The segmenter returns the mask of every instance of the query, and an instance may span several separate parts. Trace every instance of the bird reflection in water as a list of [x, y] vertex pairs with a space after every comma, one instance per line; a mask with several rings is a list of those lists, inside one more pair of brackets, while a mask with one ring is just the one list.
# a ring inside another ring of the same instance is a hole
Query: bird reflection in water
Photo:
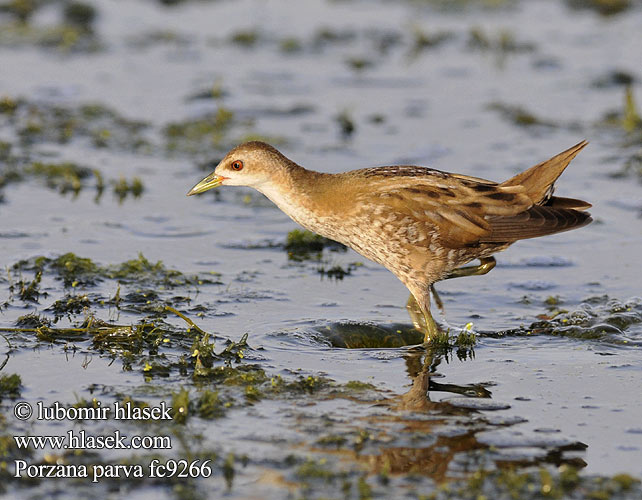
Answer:
[[[482, 469], [552, 464], [558, 466], [566, 463], [578, 469], [587, 466], [583, 459], [567, 452], [581, 452], [587, 448], [584, 443], [556, 439], [521, 440], [508, 430], [524, 419], [504, 418], [485, 410], [492, 409], [492, 393], [485, 384], [453, 384], [438, 380], [444, 377], [436, 371], [442, 363], [474, 361], [474, 351], [472, 347], [463, 348], [452, 345], [433, 346], [419, 345], [422, 341], [421, 334], [407, 325], [386, 326], [354, 323], [335, 323], [325, 327], [325, 335], [335, 347], [352, 348], [373, 348], [410, 346], [404, 356], [406, 368], [411, 384], [407, 392], [377, 402], [375, 407], [385, 410], [360, 419], [357, 425], [361, 436], [367, 430], [367, 438], [360, 437], [354, 447], [337, 449], [335, 453], [351, 458], [367, 466], [372, 473], [391, 475], [420, 474], [439, 482], [456, 477], [464, 477]], [[490, 445], [480, 439], [480, 433], [492, 431], [496, 432], [506, 428], [506, 436], [501, 445]], [[456, 395], [453, 401], [431, 400], [430, 391]], [[462, 396], [467, 404], [461, 406]], [[475, 400], [480, 403], [476, 409]]]

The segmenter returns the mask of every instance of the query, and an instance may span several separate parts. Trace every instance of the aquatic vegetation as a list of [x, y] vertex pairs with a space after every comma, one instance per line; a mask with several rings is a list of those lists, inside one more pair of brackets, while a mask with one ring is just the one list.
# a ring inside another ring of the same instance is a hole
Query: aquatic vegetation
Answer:
[[591, 9], [605, 16], [615, 15], [625, 11], [631, 6], [631, 0], [566, 0], [567, 5], [574, 9]]
[[638, 110], [636, 102], [631, 85], [625, 86], [624, 101], [623, 109], [607, 113], [602, 120], [599, 125], [621, 128], [628, 134], [632, 134], [635, 132], [642, 135], [642, 119]]
[[[639, 76], [629, 47], [615, 62], [604, 56], [620, 34], [630, 40], [639, 12], [629, 0], [538, 2], [507, 0], [414, 0], [378, 3], [376, 9], [339, 2], [316, 2], [315, 16], [299, 26], [288, 2], [276, 2], [268, 19], [234, 17], [248, 12], [242, 5], [210, 0], [160, 0], [130, 6], [137, 13], [150, 13], [150, 31], [138, 31], [125, 4], [68, 0], [0, 0], [0, 40], [8, 65], [3, 75], [9, 95], [0, 95], [0, 210], [6, 223], [0, 234], [7, 256], [0, 283], [0, 467], [0, 496], [113, 496], [122, 493], [184, 499], [230, 497], [471, 499], [638, 499], [642, 492], [637, 476], [601, 474], [599, 467], [608, 451], [618, 466], [634, 453], [640, 431], [637, 424], [618, 430], [622, 416], [638, 407], [608, 400], [635, 401], [635, 349], [642, 343], [639, 299], [581, 298], [587, 290], [609, 290], [609, 276], [629, 276], [620, 269], [597, 274], [582, 256], [556, 263], [571, 281], [549, 291], [531, 291], [523, 303], [503, 281], [471, 294], [476, 280], [448, 283], [443, 298], [458, 303], [455, 322], [473, 321], [489, 331], [446, 331], [427, 346], [376, 268], [358, 268], [340, 244], [299, 229], [284, 237], [284, 220], [274, 217], [265, 197], [242, 190], [212, 191], [211, 203], [182, 207], [182, 197], [191, 184], [189, 168], [211, 172], [227, 148], [252, 138], [290, 146], [324, 171], [393, 160], [453, 169], [450, 157], [434, 162], [445, 150], [486, 151], [493, 159], [537, 155], [536, 148], [580, 134], [592, 138], [594, 160], [578, 178], [599, 207], [618, 195], [619, 183], [607, 175], [641, 179]], [[143, 465], [147, 470], [151, 460], [210, 460], [211, 478], [104, 478], [99, 482], [14, 478], [13, 463], [22, 458], [39, 465]], [[60, 400], [65, 407], [87, 408], [127, 401], [137, 408], [172, 405], [174, 418], [166, 421], [23, 423], [12, 417], [12, 406], [20, 401]], [[172, 450], [45, 451], [18, 449], [12, 436], [51, 434], [52, 428], [97, 434], [112, 432], [171, 436]], [[586, 373], [560, 380], [582, 361], [594, 367], [602, 383], [575, 388], [594, 400], [578, 402], [567, 390]], [[579, 123], [564, 122], [532, 93], [554, 87]], [[314, 280], [320, 294], [301, 311], [297, 306], [297, 289]], [[538, 269], [514, 254], [503, 261], [527, 281]], [[478, 157], [465, 172], [494, 179], [503, 166], [483, 163]], [[609, 438], [594, 434], [583, 447], [569, 437], [593, 431], [608, 420]], [[612, 266], [635, 266], [631, 246], [622, 245]], [[626, 12], [610, 20], [574, 11], [574, 4], [586, 9]], [[482, 108], [492, 95], [511, 95], [487, 113]], [[205, 18], [230, 21], [217, 37]], [[15, 372], [23, 377], [17, 392], [4, 392]], [[515, 126], [511, 134], [496, 134], [498, 118]], [[365, 287], [375, 291], [376, 304], [359, 301]], [[631, 283], [621, 280], [613, 293], [630, 295]], [[614, 107], [600, 122], [585, 121], [591, 115]], [[525, 327], [496, 332], [497, 324], [520, 324]], [[597, 252], [617, 240], [596, 238]], [[341, 320], [358, 316], [377, 318], [375, 323]], [[564, 414], [564, 427], [546, 420]], [[571, 411], [575, 402], [595, 408]], [[466, 101], [448, 103], [464, 90]], [[614, 225], [611, 235], [631, 235]], [[96, 106], [76, 100], [99, 97]], [[501, 70], [484, 66], [506, 60]], [[524, 247], [539, 256], [543, 246]], [[41, 373], [55, 373], [54, 386]]]
[[211, 154], [211, 149], [224, 149], [229, 140], [227, 136], [233, 126], [238, 124], [233, 112], [224, 106], [220, 106], [216, 112], [202, 117], [168, 124], [163, 130], [166, 141], [165, 147], [168, 151], [192, 154]]
[[285, 38], [281, 40], [279, 45], [281, 52], [289, 54], [297, 53], [303, 50], [303, 47], [301, 41], [293, 37], [288, 37], [290, 38]]
[[604, 89], [621, 86], [626, 87], [636, 83], [637, 79], [632, 73], [624, 70], [613, 70], [605, 73], [593, 80], [591, 84], [593, 88]]
[[71, 25], [76, 26], [86, 31], [93, 31], [93, 24], [97, 16], [96, 8], [90, 4], [76, 1], [72, 1], [64, 4], [63, 16], [66, 22]]
[[318, 259], [322, 250], [326, 248], [332, 251], [346, 251], [347, 249], [344, 245], [329, 239], [323, 237], [317, 234], [307, 230], [294, 229], [288, 233], [284, 248], [288, 253], [288, 258], [295, 261], [301, 261], [311, 259]]
[[22, 385], [22, 381], [19, 375], [15, 374], [9, 375], [0, 375], [0, 401], [1, 403], [4, 397], [15, 399], [20, 396]]
[[622, 301], [604, 296], [587, 299], [580, 308], [569, 312], [561, 312], [551, 319], [536, 323], [530, 326], [533, 333], [542, 333], [584, 339], [594, 339], [619, 344], [642, 344], [642, 301], [635, 298], [626, 301]]
[[42, 278], [42, 272], [37, 270], [32, 281], [26, 281], [22, 278], [15, 283], [13, 283], [10, 276], [9, 289], [11, 296], [15, 294], [24, 302], [39, 302], [40, 296], [46, 297], [48, 293], [40, 291], [40, 285]]
[[[42, 299], [50, 297], [51, 293], [41, 291], [42, 282], [45, 278], [48, 284], [53, 284], [57, 281], [61, 282], [66, 292], [62, 297], [55, 297], [51, 304], [45, 307], [44, 311], [53, 315], [54, 322], [66, 317], [70, 320], [75, 316], [84, 315], [96, 308], [114, 307], [118, 310], [157, 317], [165, 315], [165, 306], [188, 302], [190, 297], [166, 296], [165, 292], [182, 287], [194, 288], [219, 283], [211, 273], [208, 277], [186, 275], [176, 270], [166, 268], [162, 262], [150, 262], [141, 253], [137, 258], [118, 264], [104, 266], [70, 252], [55, 258], [41, 256], [19, 261], [9, 267], [9, 277], [8, 286], [10, 294], [3, 307], [9, 307], [17, 298], [24, 303], [41, 303]], [[78, 292], [90, 288], [95, 288], [109, 281], [117, 282], [118, 287], [113, 297], [105, 297], [100, 292], [86, 293]], [[30, 325], [47, 326], [48, 319], [23, 317], [26, 329]], [[119, 285], [125, 285], [134, 289], [122, 294]], [[24, 277], [30, 272], [34, 278]], [[155, 288], [151, 289], [140, 288], [145, 286]]]
[[0, 127], [11, 127], [18, 135], [23, 146], [49, 142], [60, 144], [65, 144], [77, 139], [81, 139], [98, 148], [111, 148], [123, 151], [148, 152], [151, 146], [143, 134], [148, 126], [145, 122], [127, 119], [108, 107], [98, 104], [84, 104], [74, 107], [65, 106], [5, 97], [0, 114]]
[[338, 280], [342, 280], [346, 276], [351, 275], [354, 270], [363, 265], [363, 264], [359, 262], [355, 262], [350, 264], [346, 267], [336, 264], [335, 264], [328, 268], [322, 265], [317, 268], [317, 272], [323, 276], [333, 279]]
[[[66, 52], [94, 52], [102, 49], [103, 44], [94, 31], [93, 24], [97, 16], [97, 9], [88, 3], [75, 1], [71, 2], [28, 0], [13, 0], [0, 6], [0, 13], [6, 12], [14, 16], [17, 22], [8, 22], [1, 25], [0, 34], [0, 45], [10, 46], [27, 45], [34, 45]], [[34, 12], [47, 3], [55, 4], [61, 10], [60, 15], [62, 22], [45, 26], [35, 25], [30, 22]]]
[[518, 126], [525, 127], [539, 126], [552, 128], [558, 126], [551, 121], [545, 120], [538, 117], [531, 112], [521, 106], [511, 105], [499, 102], [496, 102], [489, 105], [488, 109], [498, 112], [504, 119]]
[[514, 34], [508, 30], [502, 30], [495, 36], [489, 36], [481, 27], [474, 27], [470, 29], [467, 45], [470, 50], [490, 51], [501, 54], [531, 52], [535, 50], [534, 44], [516, 40]]
[[341, 135], [343, 139], [347, 139], [353, 135], [356, 129], [354, 121], [350, 114], [346, 109], [341, 112], [335, 118], [340, 130]]
[[237, 31], [230, 36], [230, 41], [235, 44], [248, 48], [253, 47], [259, 40], [259, 32], [255, 29], [251, 29], [249, 30]]
[[[0, 188], [12, 183], [25, 182], [32, 178], [43, 181], [48, 188], [58, 192], [62, 195], [71, 194], [74, 199], [84, 190], [91, 187], [90, 180], [94, 181], [93, 187], [96, 193], [94, 201], [99, 203], [105, 190], [105, 180], [100, 170], [82, 166], [72, 162], [54, 163], [35, 162], [26, 164], [10, 158], [10, 166], [0, 176]], [[133, 198], [139, 198], [145, 190], [141, 178], [135, 177], [129, 182], [122, 176], [119, 181], [111, 180], [111, 184], [114, 194], [121, 203], [130, 193]]]
[[409, 52], [412, 57], [418, 57], [423, 51], [436, 48], [454, 37], [454, 33], [447, 31], [439, 31], [434, 33], [430, 33], [424, 30], [420, 26], [416, 25], [412, 29], [413, 37], [412, 45]]
[[374, 67], [375, 63], [373, 60], [365, 57], [354, 56], [347, 59], [346, 62], [349, 68], [356, 72], [361, 72], [367, 69]]

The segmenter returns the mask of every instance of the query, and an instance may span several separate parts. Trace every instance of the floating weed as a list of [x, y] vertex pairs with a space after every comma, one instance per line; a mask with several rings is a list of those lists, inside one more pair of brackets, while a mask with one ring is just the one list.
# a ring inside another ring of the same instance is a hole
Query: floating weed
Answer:
[[344, 386], [345, 388], [351, 391], [362, 391], [373, 390], [376, 388], [372, 384], [354, 380], [347, 382]]
[[72, 316], [83, 313], [90, 308], [91, 302], [88, 296], [84, 294], [80, 295], [68, 294], [61, 299], [55, 301], [47, 310], [52, 311], [54, 315], [54, 321], [56, 321], [63, 317], [67, 316], [70, 320]]
[[496, 111], [506, 120], [518, 126], [523, 127], [541, 126], [544, 127], [557, 127], [554, 123], [540, 118], [524, 108], [520, 106], [509, 105], [504, 103], [496, 102], [489, 105], [488, 109]]
[[333, 482], [338, 476], [340, 477], [342, 473], [337, 473], [330, 468], [327, 459], [323, 458], [316, 460], [310, 458], [298, 467], [295, 473], [298, 478], [305, 481], [316, 480], [320, 480], [326, 482]]
[[624, 104], [621, 110], [612, 111], [606, 114], [598, 124], [602, 126], [615, 127], [623, 129], [626, 133], [631, 134], [637, 131], [642, 131], [642, 119], [638, 110], [636, 101], [631, 86], [629, 85], [625, 87], [624, 100]]
[[226, 407], [224, 402], [221, 399], [218, 391], [204, 390], [200, 395], [196, 403], [196, 410], [199, 417], [208, 420], [224, 417]]
[[221, 105], [216, 112], [202, 117], [181, 122], [174, 122], [167, 125], [163, 131], [166, 140], [165, 149], [172, 152], [192, 154], [201, 153], [210, 155], [212, 147], [225, 147], [224, 143], [230, 130], [237, 122], [233, 112]]
[[628, 9], [633, 3], [629, 0], [566, 0], [566, 2], [571, 8], [578, 9], [588, 9], [593, 10], [604, 16], [611, 16], [622, 12]]
[[184, 388], [179, 391], [172, 394], [171, 409], [172, 407], [172, 416], [174, 421], [179, 424], [185, 424], [190, 414], [190, 403], [189, 390]]
[[84, 139], [96, 147], [138, 152], [149, 152], [150, 145], [143, 135], [148, 123], [128, 119], [100, 104], [85, 104], [75, 107], [68, 107], [38, 102], [31, 102], [24, 99], [13, 99], [6, 97], [4, 107], [11, 112], [0, 113], [0, 125], [8, 125], [15, 129], [23, 145], [52, 142], [52, 143], [65, 144], [75, 139]]
[[634, 75], [627, 71], [621, 70], [612, 70], [594, 79], [590, 86], [600, 89], [606, 89], [614, 87], [622, 86], [626, 87], [636, 83], [637, 79]]
[[[46, 261], [39, 261], [43, 263], [47, 262], [51, 271], [57, 274], [63, 281], [64, 287], [72, 287], [94, 285], [101, 279], [101, 268], [90, 259], [77, 256], [73, 253], [69, 252], [60, 256], [55, 259]], [[37, 257], [35, 262], [39, 262]]]
[[296, 38], [290, 37], [289, 38], [285, 38], [280, 41], [279, 46], [280, 51], [284, 53], [289, 54], [297, 53], [303, 50], [303, 46], [300, 40]]
[[[492, 471], [479, 470], [474, 472], [469, 479], [449, 482], [447, 488], [442, 488], [425, 497], [440, 500], [460, 499], [465, 500], [478, 500], [482, 498], [505, 498], [531, 500], [546, 498], [559, 499], [566, 498], [609, 499], [613, 498], [632, 499], [639, 490], [639, 481], [626, 475], [624, 482], [631, 489], [622, 489], [618, 479], [619, 475], [611, 477], [589, 476], [580, 476], [577, 470], [567, 465], [563, 465], [558, 469], [544, 467], [534, 470], [520, 471], [513, 467], [503, 468]], [[629, 484], [628, 478], [633, 479]]]
[[259, 34], [257, 29], [251, 29], [247, 30], [243, 30], [233, 33], [230, 37], [230, 41], [234, 44], [248, 48], [253, 47], [259, 40]]
[[468, 48], [472, 50], [489, 51], [495, 52], [501, 56], [510, 53], [531, 52], [535, 50], [535, 46], [532, 43], [516, 41], [514, 34], [510, 31], [505, 29], [498, 32], [495, 36], [489, 35], [480, 27], [472, 27], [469, 32], [467, 44]]
[[0, 403], [4, 397], [6, 397], [14, 399], [20, 396], [21, 391], [22, 387], [22, 380], [18, 374], [13, 374], [9, 375], [0, 375]]
[[77, 27], [87, 32], [93, 32], [93, 24], [97, 16], [97, 10], [91, 5], [83, 2], [71, 1], [73, 2], [66, 3], [63, 10], [63, 16], [67, 24]]
[[579, 309], [568, 312], [561, 312], [550, 319], [535, 323], [529, 328], [535, 333], [540, 333], [584, 339], [597, 339], [619, 344], [642, 343], [642, 300], [635, 298], [624, 302], [605, 296], [586, 299]]
[[123, 176], [117, 181], [113, 181], [113, 190], [120, 204], [130, 195], [134, 198], [139, 198], [142, 194], [144, 190], [143, 184], [140, 178], [134, 177], [129, 183]]
[[51, 326], [51, 322], [48, 318], [39, 315], [35, 313], [32, 313], [19, 317], [16, 321], [15, 325], [20, 328], [36, 329], [38, 328]]
[[[74, 20], [68, 19], [64, 22], [59, 24], [46, 26], [34, 25], [26, 22], [2, 24], [0, 30], [0, 46], [38, 46], [63, 52], [86, 53], [97, 52], [103, 48], [103, 44], [89, 24], [83, 26]], [[25, 1], [15, 3], [31, 3]]]
[[342, 280], [346, 276], [351, 275], [354, 270], [362, 266], [363, 264], [359, 262], [349, 263], [345, 268], [337, 264], [327, 268], [323, 265], [317, 268], [318, 273], [329, 278], [337, 280]]
[[33, 279], [34, 280], [28, 281], [21, 279], [15, 283], [10, 281], [9, 290], [11, 294], [17, 293], [17, 296], [24, 302], [33, 302], [38, 303], [41, 296], [46, 297], [49, 295], [45, 292], [40, 292], [39, 288], [42, 280], [42, 270], [37, 270]]
[[412, 31], [412, 44], [409, 53], [411, 57], [417, 57], [425, 50], [433, 49], [441, 45], [445, 42], [453, 37], [453, 33], [442, 31], [434, 33], [429, 33], [425, 31], [419, 26], [415, 25]]
[[235, 467], [234, 469], [235, 461], [235, 457], [233, 453], [229, 453], [224, 463], [222, 468], [223, 474], [226, 484], [228, 491], [232, 488], [235, 475]]
[[62, 194], [70, 192], [77, 196], [82, 188], [83, 180], [91, 176], [93, 171], [86, 167], [82, 167], [74, 163], [69, 162], [57, 164], [49, 164], [37, 162], [25, 168], [24, 172], [27, 176], [31, 176], [43, 179], [48, 187], [52, 189], [57, 190]]
[[216, 282], [206, 278], [201, 278], [195, 275], [187, 276], [179, 271], [166, 268], [161, 260], [154, 263], [150, 262], [142, 253], [139, 253], [138, 258], [127, 261], [121, 264], [106, 267], [101, 269], [101, 274], [106, 278], [117, 280], [120, 283], [136, 284], [138, 286], [151, 285], [172, 288], [184, 286], [192, 286], [208, 284], [212, 284]]
[[307, 230], [300, 230], [296, 229], [288, 233], [284, 248], [288, 253], [288, 259], [298, 262], [311, 259], [320, 260], [322, 249], [327, 248], [333, 251], [345, 251], [348, 249], [343, 245]]
[[347, 59], [346, 62], [349, 68], [358, 73], [362, 72], [367, 69], [374, 67], [375, 63], [370, 59], [363, 57], [354, 56]]
[[28, 23], [33, 14], [43, 5], [41, 3], [29, 0], [15, 0], [4, 3], [0, 7], [0, 12], [5, 12], [13, 16], [18, 21], [23, 24]]
[[188, 100], [208, 99], [212, 99], [216, 100], [221, 99], [227, 95], [227, 93], [224, 89], [223, 84], [221, 79], [217, 79], [211, 86], [203, 90], [196, 92], [189, 97], [188, 96]]
[[343, 139], [347, 139], [351, 137], [354, 133], [356, 129], [356, 126], [353, 119], [350, 114], [347, 110], [342, 110], [335, 118], [337, 123], [339, 127], [340, 133]]
[[313, 37], [313, 46], [319, 48], [331, 44], [339, 44], [344, 45], [353, 40], [356, 39], [356, 32], [349, 30], [338, 31], [333, 28], [327, 27], [319, 29]]

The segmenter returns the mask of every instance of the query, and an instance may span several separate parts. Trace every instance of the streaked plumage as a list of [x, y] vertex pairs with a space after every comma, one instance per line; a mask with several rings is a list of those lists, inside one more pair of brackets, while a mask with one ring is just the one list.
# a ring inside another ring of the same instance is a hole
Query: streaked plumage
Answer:
[[[362, 169], [336, 174], [327, 174], [307, 170], [291, 161], [270, 145], [260, 142], [245, 143], [230, 151], [211, 174], [192, 189], [189, 194], [195, 194], [222, 184], [251, 186], [264, 194], [289, 216], [305, 228], [349, 246], [364, 256], [387, 267], [406, 285], [425, 314], [429, 314], [429, 291], [432, 284], [473, 259], [487, 258], [518, 240], [542, 236], [581, 227], [591, 222], [590, 214], [583, 211], [591, 206], [585, 201], [553, 196], [553, 184], [569, 163], [587, 143], [583, 141], [564, 152], [521, 173], [502, 183], [415, 166], [390, 166]], [[232, 168], [234, 162], [242, 168], [237, 171]]]

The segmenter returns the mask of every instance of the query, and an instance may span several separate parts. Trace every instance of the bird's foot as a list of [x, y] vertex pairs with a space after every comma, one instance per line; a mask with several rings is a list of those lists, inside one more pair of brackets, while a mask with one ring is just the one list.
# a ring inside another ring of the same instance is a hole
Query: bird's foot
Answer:
[[484, 275], [491, 271], [496, 265], [496, 261], [494, 257], [490, 257], [486, 258], [480, 258], [480, 265], [476, 266], [469, 266], [457, 268], [449, 272], [443, 279], [449, 279], [468, 276], [475, 276]]

